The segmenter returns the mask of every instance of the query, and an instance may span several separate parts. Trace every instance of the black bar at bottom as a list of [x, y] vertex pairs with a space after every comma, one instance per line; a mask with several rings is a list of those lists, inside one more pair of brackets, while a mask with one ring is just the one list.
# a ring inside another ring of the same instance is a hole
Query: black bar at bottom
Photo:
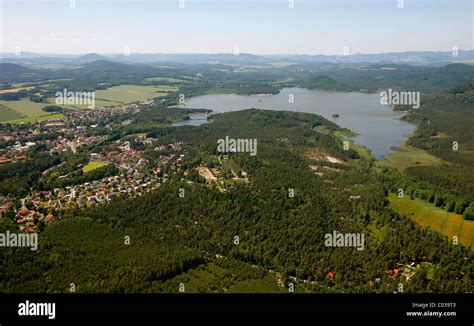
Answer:
[[[449, 324], [459, 320], [474, 321], [474, 295], [469, 294], [329, 294], [183, 294], [25, 294], [0, 294], [0, 325], [4, 326], [42, 322], [46, 324], [55, 324], [62, 321], [72, 320], [85, 322], [93, 321], [97, 318], [116, 319], [130, 318], [139, 320], [143, 317], [166, 313], [178, 313], [183, 317], [185, 313], [206, 312], [214, 313], [221, 312], [272, 312], [278, 314], [297, 312], [310, 312], [318, 316], [333, 316], [336, 320], [340, 317], [369, 320], [383, 315], [384, 320], [414, 322], [438, 322]], [[19, 316], [19, 303], [55, 303], [55, 315], [53, 320], [45, 316]], [[406, 313], [419, 312], [426, 315], [414, 316]], [[429, 314], [434, 312], [444, 314], [440, 316]]]

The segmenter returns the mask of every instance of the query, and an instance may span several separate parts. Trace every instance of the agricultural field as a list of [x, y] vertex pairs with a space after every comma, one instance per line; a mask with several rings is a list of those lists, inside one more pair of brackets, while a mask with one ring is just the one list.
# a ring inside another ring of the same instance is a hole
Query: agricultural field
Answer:
[[175, 92], [179, 90], [179, 87], [177, 86], [160, 85], [159, 85], [154, 86], [160, 90], [160, 91], [167, 92]]
[[[162, 85], [158, 86], [154, 85], [147, 86], [133, 85], [122, 85], [113, 87], [106, 90], [97, 90], [95, 96], [95, 108], [106, 107], [115, 107], [139, 101], [147, 100], [158, 97], [164, 97], [171, 91], [176, 91], [172, 86], [166, 86]], [[80, 104], [78, 105], [62, 105], [67, 108], [74, 108], [78, 109], [87, 107], [87, 104]], [[54, 104], [54, 99], [50, 99], [51, 104]]]
[[11, 124], [30, 123], [48, 120], [53, 119], [57, 119], [64, 118], [64, 115], [60, 113], [55, 113], [57, 114], [48, 114], [43, 116], [31, 117], [27, 118], [23, 118], [8, 120], [7, 122]]
[[82, 168], [82, 169], [84, 173], [87, 173], [99, 168], [106, 166], [110, 163], [106, 162], [98, 161], [91, 161]]
[[[50, 104], [47, 103], [37, 103], [33, 102], [28, 99], [21, 99], [23, 100], [11, 101], [0, 100], [0, 104], [18, 113], [20, 116], [15, 118], [28, 117], [35, 117], [42, 116], [46, 114], [46, 112], [42, 111], [42, 108]], [[4, 121], [11, 120], [11, 118], [5, 118], [2, 111], [0, 111], [0, 121]]]
[[474, 221], [465, 220], [461, 214], [450, 213], [443, 209], [437, 207], [433, 204], [417, 199], [413, 199], [413, 200], [406, 196], [402, 198], [397, 197], [395, 194], [389, 194], [388, 200], [389, 199], [392, 209], [402, 215], [408, 216], [422, 227], [426, 227], [443, 234], [451, 239], [455, 235], [459, 237], [459, 242], [474, 251]]
[[31, 86], [30, 87], [26, 87], [12, 88], [8, 89], [0, 90], [0, 94], [13, 93], [19, 92], [19, 91], [32, 89], [35, 87]]
[[162, 97], [167, 95], [167, 92], [163, 91], [163, 88], [155, 86], [124, 85], [113, 87], [107, 90], [100, 90], [96, 91], [96, 100], [101, 99], [105, 100], [125, 103], [129, 103], [137, 101], [145, 100], [157, 97]]
[[145, 78], [146, 81], [155, 82], [167, 82], [180, 84], [178, 83], [184, 83], [188, 82], [187, 80], [183, 80], [174, 78], [166, 77], [148, 77], [150, 78]]
[[0, 121], [6, 121], [16, 119], [20, 119], [22, 116], [17, 112], [3, 105], [0, 105]]
[[[170, 93], [178, 90], [178, 86], [158, 85], [141, 86], [139, 85], [121, 85], [104, 90], [100, 90], [96, 91], [95, 103], [95, 107], [115, 107], [130, 103], [136, 102], [158, 97], [163, 97]], [[48, 102], [44, 103], [36, 103], [25, 98], [17, 101], [10, 101], [0, 100], [0, 121], [5, 121], [16, 120], [26, 118], [47, 117], [46, 112], [42, 111], [42, 108], [49, 105], [56, 105], [55, 98], [48, 98]], [[66, 108], [73, 109], [80, 109], [87, 108], [87, 103], [74, 105], [60, 105]], [[13, 89], [3, 90], [11, 92]], [[24, 88], [15, 88], [19, 90]]]
[[[115, 107], [123, 105], [124, 103], [108, 100], [104, 100], [96, 98], [95, 101], [95, 107], [99, 108], [102, 107]], [[63, 104], [62, 107], [69, 109], [84, 109], [88, 107], [88, 104], [75, 104], [73, 105]], [[54, 98], [49, 98], [48, 101], [49, 105], [56, 105], [55, 100]], [[79, 99], [76, 103], [80, 103]]]

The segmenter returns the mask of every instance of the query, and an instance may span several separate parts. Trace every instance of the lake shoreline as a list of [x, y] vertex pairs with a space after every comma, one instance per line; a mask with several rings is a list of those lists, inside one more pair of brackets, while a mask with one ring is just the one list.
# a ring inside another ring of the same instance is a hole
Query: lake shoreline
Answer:
[[[268, 96], [255, 96], [232, 94], [218, 94], [197, 96], [187, 100], [185, 104], [178, 107], [185, 108], [204, 108], [212, 110], [212, 114], [243, 110], [252, 108], [268, 110], [301, 112], [319, 115], [343, 128], [347, 129], [354, 133], [351, 137], [352, 141], [371, 150], [375, 159], [383, 160], [384, 156], [393, 152], [392, 147], [396, 147], [408, 139], [410, 134], [416, 130], [416, 126], [400, 119], [404, 114], [396, 111], [392, 108], [381, 105], [379, 95], [356, 92], [329, 92], [318, 90], [312, 90], [300, 88], [282, 88], [279, 94]], [[202, 124], [194, 121], [189, 124], [196, 125]]]

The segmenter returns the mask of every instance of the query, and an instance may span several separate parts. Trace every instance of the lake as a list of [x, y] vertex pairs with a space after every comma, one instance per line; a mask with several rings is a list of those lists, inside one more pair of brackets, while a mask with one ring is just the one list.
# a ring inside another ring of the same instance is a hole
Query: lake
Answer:
[[191, 113], [188, 120], [181, 121], [173, 123], [172, 122], [172, 126], [199, 126], [199, 125], [207, 123], [207, 118], [208, 114], [198, 113]]
[[[266, 96], [250, 96], [231, 94], [220, 94], [199, 96], [188, 99], [182, 107], [191, 108], [203, 108], [212, 110], [220, 113], [241, 110], [251, 108], [302, 112], [318, 114], [335, 123], [356, 132], [357, 136], [351, 138], [354, 142], [370, 149], [375, 158], [380, 159], [392, 152], [391, 148], [399, 145], [415, 130], [415, 126], [400, 120], [403, 113], [393, 111], [391, 107], [380, 104], [380, 94], [370, 94], [351, 92], [328, 92], [317, 90], [310, 90], [299, 88], [283, 88], [279, 94]], [[198, 125], [206, 122], [201, 119], [192, 119], [180, 123], [180, 125]], [[290, 104], [289, 97], [293, 96], [294, 101]], [[332, 114], [338, 114], [339, 118], [334, 118]]]

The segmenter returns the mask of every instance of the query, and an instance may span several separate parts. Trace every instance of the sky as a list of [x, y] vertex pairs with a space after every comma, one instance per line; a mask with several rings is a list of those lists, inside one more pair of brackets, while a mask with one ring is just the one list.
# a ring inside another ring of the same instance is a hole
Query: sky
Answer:
[[103, 54], [130, 52], [135, 53], [232, 53], [237, 46], [240, 53], [266, 54], [343, 54], [344, 48], [350, 53], [374, 53], [408, 51], [451, 51], [454, 46], [460, 49], [474, 49], [473, 26], [474, 15], [473, 0], [232, 0], [34, 0], [0, 0], [0, 52], [26, 51], [44, 53], [76, 54], [93, 52]]

